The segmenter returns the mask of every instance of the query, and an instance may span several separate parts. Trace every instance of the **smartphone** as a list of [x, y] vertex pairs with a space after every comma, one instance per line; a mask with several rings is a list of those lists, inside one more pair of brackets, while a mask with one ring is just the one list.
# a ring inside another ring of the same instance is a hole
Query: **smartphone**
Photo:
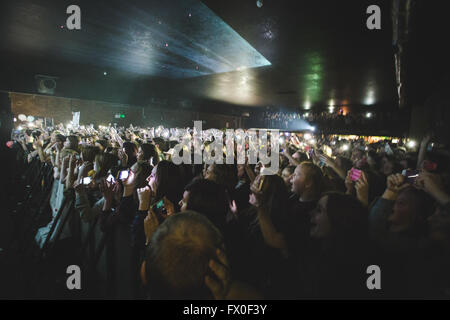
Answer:
[[402, 175], [405, 176], [406, 183], [410, 184], [414, 184], [420, 172], [419, 170], [403, 170]]
[[83, 185], [89, 185], [91, 183], [92, 179], [91, 177], [84, 177], [83, 180]]
[[114, 183], [115, 181], [114, 177], [110, 174], [107, 178], [106, 180], [111, 183]]
[[128, 170], [124, 170], [120, 172], [119, 177], [120, 180], [124, 180], [128, 178], [129, 174], [129, 171]]
[[332, 149], [328, 146], [324, 145], [326, 146], [323, 146], [323, 150], [325, 154], [329, 157], [332, 157]]
[[164, 204], [164, 200], [162, 199], [152, 206], [152, 209], [156, 216], [160, 224], [164, 221], [167, 216], [167, 211]]
[[350, 172], [350, 176], [352, 181], [356, 181], [359, 180], [362, 174], [362, 171], [355, 168], [352, 168]]

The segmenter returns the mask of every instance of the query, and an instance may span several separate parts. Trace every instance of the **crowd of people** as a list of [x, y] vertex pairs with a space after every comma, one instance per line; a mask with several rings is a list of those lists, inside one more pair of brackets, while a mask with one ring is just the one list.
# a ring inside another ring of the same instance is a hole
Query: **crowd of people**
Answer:
[[263, 112], [263, 118], [265, 125], [271, 128], [277, 128], [290, 129], [298, 127], [298, 121], [302, 120], [306, 121], [312, 125], [330, 133], [336, 133], [342, 130], [342, 128], [352, 128], [353, 132], [358, 132], [370, 130], [374, 131], [389, 128], [387, 129], [395, 128], [401, 121], [401, 115], [397, 112], [374, 112], [368, 109], [363, 112], [346, 112], [342, 109], [333, 108], [327, 111], [315, 111], [309, 110], [302, 113], [294, 112]]
[[[24, 129], [15, 132], [13, 148], [17, 151], [17, 160], [24, 167], [35, 160], [52, 167], [54, 180], [49, 201], [53, 214], [70, 194], [75, 200], [75, 211], [81, 220], [82, 237], [95, 224], [100, 234], [116, 230], [115, 237], [125, 233], [115, 248], [120, 266], [119, 291], [127, 292], [127, 298], [174, 299], [264, 299], [365, 298], [450, 298], [450, 171], [448, 155], [443, 147], [433, 143], [433, 137], [429, 134], [414, 148], [407, 148], [402, 141], [385, 140], [370, 144], [363, 139], [345, 140], [318, 134], [291, 134], [281, 138], [279, 174], [264, 175], [264, 164], [174, 164], [171, 160], [171, 150], [177, 141], [169, 141], [172, 130], [140, 128], [85, 127], [71, 128], [61, 126], [56, 128]], [[374, 265], [381, 269], [381, 288], [373, 291], [368, 288], [368, 267]], [[48, 226], [43, 226], [35, 236], [36, 245], [41, 245], [48, 234]]]

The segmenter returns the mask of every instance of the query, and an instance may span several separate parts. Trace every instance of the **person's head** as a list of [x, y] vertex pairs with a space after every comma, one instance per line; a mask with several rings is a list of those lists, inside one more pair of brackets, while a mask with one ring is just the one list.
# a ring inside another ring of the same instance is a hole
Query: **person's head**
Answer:
[[228, 209], [228, 199], [225, 188], [212, 181], [204, 179], [195, 179], [185, 187], [183, 198], [179, 203], [182, 211], [192, 210], [204, 215], [220, 230], [222, 230], [226, 222], [226, 216]]
[[351, 196], [333, 192], [323, 194], [318, 203], [316, 209], [311, 212], [311, 222], [312, 224], [310, 233], [312, 238], [335, 240], [341, 242], [346, 242], [359, 239], [367, 235], [368, 229], [368, 218], [367, 209], [355, 198]]
[[388, 220], [391, 232], [407, 232], [413, 235], [424, 235], [427, 226], [426, 223], [427, 218], [431, 215], [434, 209], [434, 204], [432, 198], [423, 191], [417, 189], [411, 186], [400, 191], [395, 201], [392, 214], [389, 216]]
[[144, 272], [143, 276], [150, 299], [213, 299], [212, 295], [205, 283], [205, 277], [208, 273], [208, 262], [216, 256], [215, 251], [223, 246], [223, 238], [220, 232], [204, 215], [191, 211], [170, 215], [164, 223], [160, 225], [151, 238], [150, 244], [147, 249], [145, 260], [143, 267]]
[[63, 135], [58, 133], [57, 135], [56, 133], [54, 140], [55, 138], [55, 143], [59, 145], [61, 146], [59, 147], [63, 147], [66, 140], [66, 137]]
[[149, 162], [142, 161], [144, 162], [136, 162], [131, 168], [135, 176], [135, 190], [139, 188], [144, 188], [147, 184], [147, 178], [150, 176], [153, 169], [153, 165], [152, 167]]
[[152, 158], [153, 164], [154, 165], [158, 164], [159, 157], [158, 159], [158, 154], [154, 145], [149, 143], [144, 143], [143, 145], [142, 143], [138, 149], [137, 158], [138, 161], [150, 161]]
[[209, 165], [206, 171], [205, 179], [213, 181], [220, 185], [224, 186], [229, 192], [233, 191], [237, 183], [237, 169], [236, 165], [221, 164], [217, 164], [213, 163], [214, 164]]
[[147, 178], [148, 184], [156, 196], [155, 195], [155, 200], [160, 201], [163, 197], [167, 197], [176, 207], [179, 201], [182, 197], [183, 191], [182, 177], [179, 169], [174, 163], [166, 160], [163, 160], [156, 165], [153, 169], [149, 177]]
[[65, 141], [64, 144], [64, 148], [76, 151], [80, 150], [79, 149], [79, 142], [80, 140], [78, 136], [74, 135], [69, 135]]
[[96, 155], [100, 153], [100, 152], [99, 148], [94, 146], [88, 145], [84, 146], [83, 146], [81, 150], [81, 157], [82, 161], [87, 162], [94, 163], [95, 157]]
[[306, 196], [313, 199], [318, 199], [322, 191], [323, 187], [323, 176], [320, 168], [312, 163], [310, 162], [303, 162], [297, 166], [291, 179], [292, 187], [292, 192], [296, 193], [299, 197]]
[[263, 206], [267, 207], [270, 213], [271, 218], [277, 230], [281, 231], [284, 227], [283, 223], [286, 221], [285, 216], [287, 212], [286, 207], [289, 196], [285, 186], [284, 180], [279, 175], [258, 175], [250, 187], [249, 203], [254, 206], [258, 207]]
[[307, 161], [308, 159], [307, 155], [303, 152], [299, 151], [296, 151], [292, 156], [296, 161], [301, 162]]
[[96, 140], [95, 142], [95, 146], [98, 147], [101, 152], [104, 152], [105, 150], [108, 146], [108, 141], [103, 139], [99, 139], [101, 140]]
[[123, 151], [127, 154], [128, 158], [129, 165], [135, 164], [133, 163], [136, 162], [136, 158], [138, 150], [138, 148], [135, 143], [127, 141], [126, 140], [123, 144]]
[[288, 166], [282, 170], [281, 175], [282, 179], [283, 179], [285, 184], [287, 188], [287, 190], [291, 191], [292, 187], [291, 179], [294, 172], [296, 168], [295, 166]]
[[356, 147], [352, 150], [351, 159], [354, 165], [356, 165], [359, 161], [363, 159], [365, 155], [365, 152], [359, 148], [357, 147]]
[[401, 165], [396, 161], [395, 157], [385, 155], [382, 159], [381, 163], [382, 167], [381, 168], [381, 172], [386, 176], [393, 175], [391, 174], [399, 173], [403, 170], [401, 170]]
[[108, 172], [112, 167], [116, 166], [118, 162], [118, 158], [114, 155], [109, 153], [100, 153], [95, 156], [94, 164], [95, 178], [96, 179], [102, 178], [106, 177]]
[[450, 216], [449, 212], [445, 211], [442, 207], [438, 206], [433, 214], [427, 220], [428, 224], [429, 236], [432, 241], [436, 242], [441, 243], [448, 247], [450, 243]]

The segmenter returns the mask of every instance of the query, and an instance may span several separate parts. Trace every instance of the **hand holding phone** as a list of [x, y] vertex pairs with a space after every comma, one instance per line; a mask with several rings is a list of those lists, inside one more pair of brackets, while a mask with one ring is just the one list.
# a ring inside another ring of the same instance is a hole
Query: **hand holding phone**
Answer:
[[129, 170], [124, 170], [120, 172], [119, 177], [120, 180], [126, 180], [128, 178], [129, 174]]
[[405, 182], [412, 185], [413, 183], [414, 185], [419, 175], [420, 171], [418, 170], [403, 170], [402, 174], [405, 178]]
[[359, 180], [361, 176], [362, 172], [362, 171], [355, 168], [352, 168], [350, 171], [350, 176], [352, 181], [354, 182]]
[[84, 177], [83, 180], [83, 185], [88, 185], [92, 182], [92, 178], [90, 177]]

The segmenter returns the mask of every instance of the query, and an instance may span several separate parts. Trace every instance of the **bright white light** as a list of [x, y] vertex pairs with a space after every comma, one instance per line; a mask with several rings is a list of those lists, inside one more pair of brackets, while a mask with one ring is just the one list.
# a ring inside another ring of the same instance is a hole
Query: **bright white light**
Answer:
[[72, 127], [72, 124], [69, 123], [69, 125], [68, 123], [66, 127], [69, 129], [73, 128]]
[[331, 107], [335, 105], [334, 101], [332, 98], [329, 102], [329, 106]]
[[331, 105], [328, 109], [330, 113], [334, 113], [333, 112], [335, 108], [332, 106]]
[[25, 119], [29, 122], [33, 122], [35, 118], [33, 116], [29, 116]]
[[308, 100], [306, 103], [305, 101], [304, 107], [307, 111], [308, 110], [311, 108], [311, 104]]
[[311, 131], [315, 131], [316, 129], [317, 128], [313, 126], [312, 128], [311, 126]]
[[17, 129], [18, 130], [22, 130], [23, 129], [22, 126], [18, 126]]
[[280, 137], [279, 140], [279, 144], [283, 144], [284, 143], [284, 139]]
[[348, 151], [349, 149], [349, 145], [345, 144], [342, 146], [342, 150], [344, 151]]
[[407, 144], [408, 147], [410, 148], [414, 148], [416, 146], [416, 142], [414, 140], [410, 140]]
[[310, 140], [312, 138], [311, 134], [307, 133], [304, 135], [305, 140]]
[[368, 112], [366, 114], [366, 118], [371, 118], [372, 117], [372, 113]]
[[26, 115], [22, 114], [19, 114], [18, 117], [19, 120], [22, 121], [26, 121], [27, 118]]
[[393, 138], [392, 143], [397, 144], [398, 144], [399, 140], [400, 139], [394, 139]]
[[14, 117], [14, 122], [17, 122], [17, 118]]
[[107, 72], [102, 73], [106, 76], [107, 74]]
[[309, 113], [305, 113], [304, 116], [307, 117], [309, 116]]
[[311, 144], [315, 144], [316, 142], [316, 140], [314, 139], [310, 139], [308, 142]]

